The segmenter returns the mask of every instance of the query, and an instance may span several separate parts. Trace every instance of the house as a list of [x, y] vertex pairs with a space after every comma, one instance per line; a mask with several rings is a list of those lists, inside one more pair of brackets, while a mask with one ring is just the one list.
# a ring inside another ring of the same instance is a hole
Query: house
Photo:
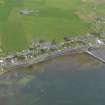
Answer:
[[0, 58], [0, 68], [3, 72], [3, 68], [8, 64], [5, 62], [5, 58]]
[[4, 65], [4, 60], [2, 59], [0, 59], [0, 66]]
[[52, 50], [53, 51], [57, 49], [57, 45], [55, 45], [50, 42], [42, 42], [44, 43], [40, 43], [40, 50], [44, 51], [48, 51]]
[[32, 41], [31, 48], [39, 47], [40, 44], [38, 43], [40, 43], [38, 39], [33, 39]]
[[64, 37], [64, 41], [70, 41], [71, 40], [70, 37], [66, 36]]
[[44, 43], [40, 43], [40, 49], [47, 50], [49, 50], [51, 47], [51, 43], [49, 42], [42, 42]]
[[102, 40], [98, 39], [96, 39], [96, 44], [101, 45], [105, 45], [105, 44]]
[[33, 13], [34, 11], [26, 8], [25, 9], [21, 9], [19, 12], [20, 14], [25, 15], [29, 15]]
[[9, 55], [5, 58], [5, 62], [8, 64], [11, 64], [12, 62], [12, 64], [17, 62], [17, 58], [16, 55]]

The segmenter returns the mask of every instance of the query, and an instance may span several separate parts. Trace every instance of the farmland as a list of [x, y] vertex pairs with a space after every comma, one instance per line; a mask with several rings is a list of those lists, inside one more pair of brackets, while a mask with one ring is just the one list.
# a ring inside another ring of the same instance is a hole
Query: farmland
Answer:
[[[12, 52], [20, 50], [26, 48], [33, 38], [39, 38], [47, 40], [51, 40], [54, 39], [59, 41], [63, 39], [64, 36], [69, 35], [83, 35], [87, 33], [92, 31], [92, 25], [90, 24], [91, 18], [87, 18], [89, 17], [93, 17], [88, 15], [90, 13], [91, 9], [90, 2], [85, 1], [87, 0], [82, 1], [84, 0], [0, 0], [0, 46], [6, 54], [6, 52]], [[28, 15], [20, 14], [20, 10], [25, 8], [28, 9], [39, 12], [37, 13], [34, 12]], [[103, 7], [102, 7], [98, 10], [104, 10], [105, 8]]]

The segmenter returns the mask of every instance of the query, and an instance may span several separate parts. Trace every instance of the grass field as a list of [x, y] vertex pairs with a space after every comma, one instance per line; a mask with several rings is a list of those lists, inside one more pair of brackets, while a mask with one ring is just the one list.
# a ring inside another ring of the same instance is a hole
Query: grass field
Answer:
[[[23, 49], [28, 46], [28, 45], [31, 41], [33, 37], [46, 39], [49, 40], [55, 39], [58, 40], [62, 40], [63, 37], [67, 35], [83, 35], [86, 33], [91, 32], [91, 26], [88, 21], [85, 21], [85, 19], [81, 18], [82, 17], [75, 13], [77, 12], [80, 13], [85, 9], [86, 9], [86, 11], [89, 11], [89, 9], [87, 5], [85, 6], [88, 8], [81, 9], [80, 7], [81, 7], [82, 0], [0, 0], [0, 45], [4, 50], [4, 52], [11, 52], [18, 50]], [[19, 9], [20, 10], [24, 8], [27, 8], [33, 10], [37, 10], [39, 11], [38, 15], [33, 14], [29, 15], [23, 15], [19, 13]], [[86, 0], [83, 1], [86, 2]], [[84, 13], [86, 14], [88, 12]]]

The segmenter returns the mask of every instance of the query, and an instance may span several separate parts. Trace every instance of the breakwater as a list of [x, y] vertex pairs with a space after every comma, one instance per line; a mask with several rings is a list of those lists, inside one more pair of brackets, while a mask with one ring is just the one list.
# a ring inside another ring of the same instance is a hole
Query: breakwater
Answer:
[[105, 63], [105, 47], [99, 47], [101, 48], [90, 49], [87, 51], [85, 52], [87, 53], [96, 59], [102, 62], [103, 63]]

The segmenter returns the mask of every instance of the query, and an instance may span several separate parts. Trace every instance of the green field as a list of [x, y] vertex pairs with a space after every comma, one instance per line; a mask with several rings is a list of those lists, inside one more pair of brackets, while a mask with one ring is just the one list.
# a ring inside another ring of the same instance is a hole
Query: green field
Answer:
[[[0, 0], [0, 45], [4, 52], [11, 52], [18, 50], [23, 49], [28, 46], [28, 45], [34, 37], [38, 38], [42, 38], [48, 40], [56, 39], [57, 40], [62, 40], [63, 37], [67, 35], [83, 35], [89, 32], [91, 32], [91, 26], [89, 22], [84, 19], [82, 19], [80, 15], [76, 14], [76, 12], [82, 13], [81, 12], [82, 10], [84, 14], [84, 10], [85, 8], [87, 12], [85, 12], [86, 15], [90, 8], [88, 8], [89, 3], [85, 0], [86, 8], [83, 7], [83, 9], [79, 8], [82, 6], [82, 0]], [[37, 10], [39, 11], [38, 15], [33, 14], [29, 15], [23, 15], [19, 13], [19, 11], [24, 8], [27, 8], [33, 10]]]

